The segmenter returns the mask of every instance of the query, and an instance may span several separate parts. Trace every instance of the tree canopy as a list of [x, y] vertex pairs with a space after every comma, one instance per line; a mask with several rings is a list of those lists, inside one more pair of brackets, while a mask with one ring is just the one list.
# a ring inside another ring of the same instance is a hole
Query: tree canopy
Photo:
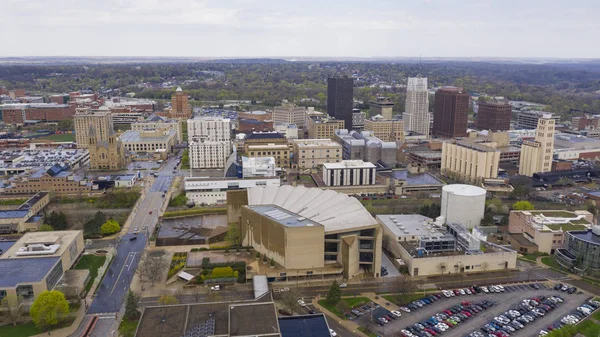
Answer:
[[30, 309], [30, 316], [37, 327], [41, 329], [45, 329], [58, 324], [65, 319], [69, 312], [69, 305], [63, 293], [56, 290], [45, 291], [40, 294], [34, 302]]
[[44, 223], [49, 225], [55, 230], [64, 230], [68, 228], [67, 218], [65, 214], [61, 211], [57, 212], [53, 210], [50, 213], [45, 215], [44, 219]]
[[43, 232], [44, 231], [54, 231], [54, 229], [51, 225], [47, 224], [42, 224], [38, 230], [39, 231]]
[[512, 209], [515, 210], [533, 210], [536, 208], [528, 201], [517, 201], [512, 205]]
[[341, 290], [336, 280], [334, 280], [328, 292], [326, 297], [326, 301], [331, 304], [335, 304], [339, 302], [341, 298]]
[[102, 225], [100, 230], [102, 235], [110, 235], [119, 232], [121, 229], [121, 227], [117, 221], [110, 219], [103, 224]]

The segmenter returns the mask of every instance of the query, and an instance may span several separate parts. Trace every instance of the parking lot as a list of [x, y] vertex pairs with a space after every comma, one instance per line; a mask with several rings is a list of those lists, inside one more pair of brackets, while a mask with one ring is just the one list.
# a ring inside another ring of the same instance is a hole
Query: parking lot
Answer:
[[473, 315], [466, 320], [441, 334], [445, 337], [464, 337], [474, 331], [480, 331], [481, 326], [491, 321], [497, 316], [514, 307], [524, 299], [538, 296], [559, 295], [565, 300], [546, 315], [537, 319], [520, 330], [515, 331], [511, 336], [537, 336], [540, 330], [557, 321], [590, 298], [587, 294], [579, 293], [571, 294], [547, 288], [539, 283], [540, 289], [536, 290], [528, 285], [515, 285], [505, 286], [505, 293], [480, 293], [473, 295], [463, 295], [449, 298], [443, 297], [433, 303], [407, 313], [403, 312], [401, 317], [381, 326], [369, 322], [372, 316], [376, 317], [381, 314], [382, 308], [376, 309], [371, 313], [365, 314], [356, 319], [357, 324], [370, 326], [372, 331], [384, 336], [392, 336], [406, 327], [425, 320], [446, 309], [459, 304], [463, 301], [477, 301], [490, 300], [498, 303], [488, 309]]

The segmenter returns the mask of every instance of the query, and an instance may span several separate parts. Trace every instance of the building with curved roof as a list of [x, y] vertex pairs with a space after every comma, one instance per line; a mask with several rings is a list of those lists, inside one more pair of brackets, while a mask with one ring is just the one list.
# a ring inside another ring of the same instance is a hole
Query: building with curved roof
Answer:
[[[287, 186], [253, 188], [247, 189], [247, 201], [242, 198], [230, 198], [240, 201], [240, 227], [244, 245], [252, 246], [259, 252], [275, 262], [278, 268], [274, 271], [266, 270], [268, 277], [280, 277], [281, 273], [288, 276], [303, 275], [339, 275], [349, 279], [364, 273], [376, 277], [380, 277], [382, 234], [381, 229], [376, 221], [357, 199], [331, 190], [324, 189]], [[229, 212], [235, 212], [235, 206], [231, 205], [228, 198]]]

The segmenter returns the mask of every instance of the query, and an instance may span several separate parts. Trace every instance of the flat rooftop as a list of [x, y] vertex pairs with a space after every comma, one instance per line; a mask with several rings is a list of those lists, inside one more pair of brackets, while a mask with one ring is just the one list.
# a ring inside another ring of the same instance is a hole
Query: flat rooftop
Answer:
[[356, 168], [374, 168], [376, 167], [373, 163], [369, 162], [365, 162], [361, 160], [343, 160], [343, 161], [336, 163], [324, 163], [323, 166], [328, 169], [344, 169], [349, 168], [347, 169]]
[[554, 142], [555, 149], [575, 149], [580, 150], [589, 149], [600, 148], [600, 139], [596, 138], [589, 138], [584, 136], [576, 135], [565, 133], [556, 133], [555, 136], [555, 144]]
[[133, 142], [142, 142], [161, 141], [165, 141], [172, 136], [174, 136], [176, 132], [175, 130], [168, 130], [168, 134], [162, 134], [159, 136], [142, 136], [143, 131], [135, 130], [128, 130], [121, 135], [120, 138], [122, 142], [132, 143]]
[[297, 139], [299, 140], [294, 140], [294, 144], [301, 148], [304, 147], [316, 147], [325, 146], [342, 147], [339, 143], [329, 139]]
[[377, 222], [365, 208], [360, 201], [353, 197], [331, 190], [322, 190], [318, 188], [308, 188], [301, 186], [295, 187], [287, 185], [278, 187], [272, 186], [251, 188], [247, 189], [248, 199], [249, 206], [262, 205], [275, 205], [294, 214], [311, 220], [324, 226], [326, 233], [333, 233], [374, 227], [378, 226]]
[[46, 257], [28, 258], [25, 264], [23, 260], [17, 259], [1, 259], [9, 253], [5, 253], [0, 258], [0, 288], [5, 288], [14, 287], [20, 284], [29, 284], [41, 281], [56, 264], [60, 259], [60, 257]]
[[250, 209], [264, 216], [276, 221], [282, 225], [286, 227], [300, 227], [321, 226], [321, 225], [310, 220], [295, 213], [289, 211], [278, 206], [270, 204], [271, 205], [254, 205], [246, 206]]
[[376, 215], [376, 219], [386, 226], [396, 237], [407, 236], [423, 237], [440, 236], [444, 235], [445, 233], [435, 228], [432, 224], [434, 219], [418, 214], [392, 214], [386, 215], [381, 214]]
[[282, 337], [330, 337], [329, 327], [326, 319], [323, 314], [317, 314], [315, 315], [308, 315], [284, 317], [283, 316], [278, 319]]
[[[273, 303], [248, 303], [233, 305], [229, 305], [229, 336], [279, 336], [279, 325], [278, 323], [276, 309]], [[257, 319], [260, 319], [260, 324], [257, 324]]]
[[411, 174], [406, 169], [401, 171], [393, 171], [393, 177], [397, 179], [405, 180], [408, 186], [425, 185], [445, 185], [445, 183], [428, 173]]
[[8, 150], [0, 152], [0, 169], [17, 169], [24, 170], [34, 168], [50, 167], [56, 164], [71, 164], [81, 159], [89, 154], [88, 149], [72, 149], [66, 150], [62, 149], [58, 150], [42, 149], [33, 150], [27, 149], [25, 150]]
[[33, 244], [50, 244], [59, 243], [60, 245], [57, 251], [50, 256], [59, 257], [67, 250], [71, 243], [77, 239], [77, 236], [83, 231], [77, 230], [68, 230], [66, 231], [38, 232], [29, 232], [24, 235], [6, 252], [0, 257], [0, 261], [5, 259], [20, 260], [27, 259], [27, 261], [38, 257], [34, 255], [26, 255], [18, 256], [16, 254], [20, 248]]
[[15, 241], [0, 241], [0, 256], [5, 252], [13, 245], [14, 245]]

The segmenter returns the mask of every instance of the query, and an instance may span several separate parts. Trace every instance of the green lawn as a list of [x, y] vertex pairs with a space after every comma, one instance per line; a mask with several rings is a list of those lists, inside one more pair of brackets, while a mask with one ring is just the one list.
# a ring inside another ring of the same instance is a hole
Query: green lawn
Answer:
[[4, 200], [0, 200], [0, 205], [3, 206], [14, 206], [23, 204], [28, 199], [2, 199]]
[[[563, 224], [545, 225], [549, 228], [553, 230], [559, 230], [562, 228], [563, 231], [581, 230], [586, 229], [586, 226], [585, 226], [581, 224], [577, 224], [567, 223], [568, 224]], [[586, 220], [585, 223], [589, 223]], [[571, 221], [574, 222], [576, 221]]]
[[127, 319], [123, 319], [120, 324], [118, 330], [121, 337], [133, 337], [137, 328], [140, 319], [131, 321]]
[[418, 292], [420, 293], [406, 294], [404, 297], [401, 302], [400, 304], [398, 300], [398, 295], [391, 294], [389, 295], [385, 295], [381, 296], [389, 302], [394, 303], [398, 305], [404, 305], [419, 299], [422, 299], [424, 296], [422, 292]]
[[[342, 298], [342, 300], [346, 302], [350, 307], [351, 308], [370, 302], [370, 299], [369, 299], [365, 297], [353, 297], [349, 298]], [[337, 310], [336, 306], [329, 303], [325, 300], [320, 300], [318, 303], [326, 309], [334, 314], [339, 317], [343, 318], [343, 315]]]
[[193, 208], [185, 210], [175, 211], [169, 211], [164, 213], [162, 217], [166, 218], [195, 215], [206, 214], [219, 214], [226, 213], [227, 209], [223, 208], [216, 207], [214, 208]]
[[572, 218], [576, 218], [576, 216], [574, 213], [565, 211], [549, 211], [541, 210], [539, 211], [532, 211], [530, 212], [534, 215], [538, 215], [543, 214], [544, 216], [551, 217], [557, 217]]
[[15, 328], [11, 325], [0, 326], [0, 336], [20, 337], [24, 337], [31, 336], [38, 334], [43, 333], [43, 330], [39, 329], [35, 326], [33, 322], [29, 322], [29, 323], [18, 325]]
[[521, 258], [530, 261], [535, 262], [537, 258], [537, 257], [542, 256], [547, 256], [547, 254], [537, 252], [539, 253], [530, 254], [526, 254], [519, 256]]
[[367, 336], [371, 337], [375, 337], [379, 336], [375, 333], [371, 332], [368, 328], [364, 326], [359, 326], [361, 327], [356, 328], [360, 331], [366, 334]]
[[75, 269], [88, 269], [90, 272], [90, 279], [86, 285], [86, 293], [89, 291], [94, 281], [98, 274], [98, 270], [104, 263], [106, 259], [106, 256], [84, 255], [75, 267]]
[[556, 262], [553, 257], [545, 257], [541, 259], [541, 261], [542, 263], [552, 268], [558, 269], [559, 270], [563, 269], [561, 265]]
[[43, 141], [62, 142], [71, 142], [75, 141], [75, 134], [54, 134], [45, 137], [41, 137], [34, 140], [35, 141]]

